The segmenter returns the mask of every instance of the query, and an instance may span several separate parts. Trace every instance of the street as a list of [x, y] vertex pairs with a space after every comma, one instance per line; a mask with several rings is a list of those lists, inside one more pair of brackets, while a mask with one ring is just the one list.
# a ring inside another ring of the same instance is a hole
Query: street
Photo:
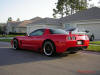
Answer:
[[33, 51], [23, 50], [15, 50], [10, 47], [10, 43], [2, 42], [0, 42], [0, 75], [100, 75], [100, 53], [96, 53], [84, 51], [80, 51], [74, 54], [67, 54], [57, 55], [53, 57], [48, 57], [44, 55]]

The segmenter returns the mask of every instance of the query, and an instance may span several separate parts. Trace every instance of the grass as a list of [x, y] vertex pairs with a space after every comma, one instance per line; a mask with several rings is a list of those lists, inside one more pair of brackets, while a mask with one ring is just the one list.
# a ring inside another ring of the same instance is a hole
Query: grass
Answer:
[[100, 45], [100, 41], [94, 41], [92, 42], [89, 43], [92, 44]]
[[88, 45], [90, 46], [86, 49], [90, 51], [95, 51], [100, 52], [100, 46], [92, 45]]
[[12, 39], [0, 39], [0, 41], [5, 42], [11, 42]]
[[25, 36], [23, 35], [5, 35], [7, 36], [0, 35], [0, 37], [12, 37], [21, 36]]

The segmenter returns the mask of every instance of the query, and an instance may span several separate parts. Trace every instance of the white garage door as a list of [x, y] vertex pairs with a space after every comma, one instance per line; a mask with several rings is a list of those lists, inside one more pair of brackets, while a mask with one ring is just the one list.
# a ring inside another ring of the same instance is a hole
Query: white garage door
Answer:
[[80, 31], [88, 30], [92, 33], [94, 33], [95, 37], [95, 39], [100, 39], [100, 24], [77, 24], [77, 28], [78, 27]]

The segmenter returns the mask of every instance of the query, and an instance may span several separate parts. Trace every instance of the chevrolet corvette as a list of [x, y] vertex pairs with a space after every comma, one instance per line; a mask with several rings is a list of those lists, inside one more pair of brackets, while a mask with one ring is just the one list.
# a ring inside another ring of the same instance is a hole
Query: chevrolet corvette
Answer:
[[38, 29], [30, 33], [29, 35], [25, 36], [18, 36], [14, 37], [12, 41], [11, 42], [12, 47], [17, 50], [18, 49], [24, 49], [31, 50], [44, 53], [46, 56], [51, 56], [55, 54], [56, 53], [63, 53], [67, 51], [69, 52], [73, 52], [79, 50], [83, 50], [87, 48], [89, 44], [89, 39], [87, 35], [72, 34], [71, 32], [67, 33], [67, 32], [61, 29], [53, 29], [49, 28], [46, 28], [42, 29]]

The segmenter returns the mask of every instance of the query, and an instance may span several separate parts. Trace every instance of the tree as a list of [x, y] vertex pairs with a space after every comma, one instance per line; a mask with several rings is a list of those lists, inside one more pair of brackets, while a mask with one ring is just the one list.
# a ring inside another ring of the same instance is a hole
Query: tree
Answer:
[[60, 17], [71, 15], [77, 12], [82, 10], [87, 9], [87, 0], [58, 0], [58, 2], [56, 4], [56, 8], [54, 9], [53, 10], [54, 13], [53, 14], [54, 17], [56, 17], [56, 15], [60, 15]]
[[2, 29], [0, 25], [0, 33], [2, 33]]
[[18, 19], [15, 21], [20, 22], [20, 18], [16, 18]]
[[8, 22], [11, 22], [12, 21], [12, 17], [9, 17], [8, 20]]

